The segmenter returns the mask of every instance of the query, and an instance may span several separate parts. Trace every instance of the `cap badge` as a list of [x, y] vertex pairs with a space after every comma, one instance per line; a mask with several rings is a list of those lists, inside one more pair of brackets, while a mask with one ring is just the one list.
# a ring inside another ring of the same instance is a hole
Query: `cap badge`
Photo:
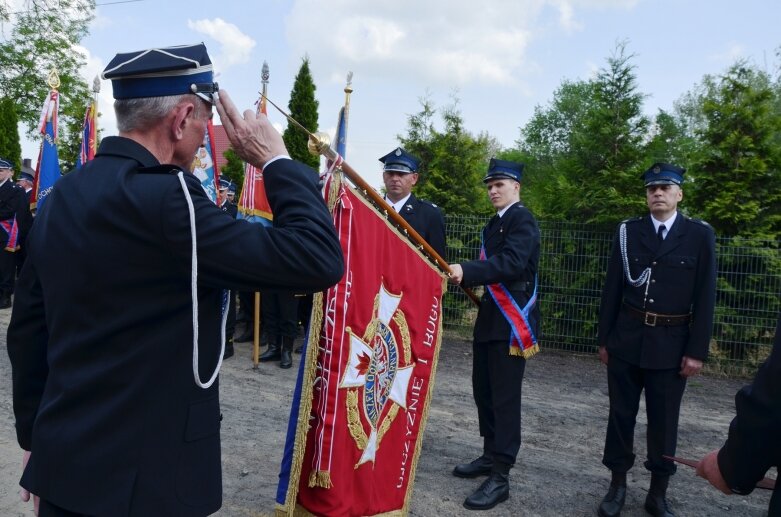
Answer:
[[655, 174], [659, 174], [661, 171], [661, 170], [660, 166], [655, 166], [653, 169], [653, 173]]

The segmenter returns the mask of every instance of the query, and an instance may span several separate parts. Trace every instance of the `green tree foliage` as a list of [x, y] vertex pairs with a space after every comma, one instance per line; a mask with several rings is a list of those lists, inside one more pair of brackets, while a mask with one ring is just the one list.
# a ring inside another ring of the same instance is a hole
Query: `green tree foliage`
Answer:
[[719, 235], [778, 239], [781, 235], [781, 149], [778, 144], [781, 137], [781, 114], [778, 84], [774, 85], [769, 75], [742, 61], [734, 65], [722, 76], [706, 76], [696, 103], [702, 123], [694, 127], [700, 146], [692, 165], [693, 193], [692, 197], [698, 214], [712, 224]]
[[446, 214], [463, 214], [486, 215], [493, 213], [493, 209], [486, 195], [482, 180], [486, 172], [489, 158], [498, 152], [498, 143], [486, 133], [474, 136], [465, 129], [462, 116], [457, 106], [458, 100], [454, 99], [453, 104], [442, 110], [443, 131], [437, 130], [433, 121], [436, 111], [430, 99], [421, 99], [421, 111], [408, 117], [407, 134], [398, 136], [401, 145], [405, 150], [421, 159], [418, 184], [415, 188], [416, 196], [430, 201], [440, 206]]
[[[310, 70], [308, 57], [304, 57], [300, 68], [295, 80], [288, 106], [290, 115], [308, 130], [313, 133], [318, 130], [318, 108], [319, 104], [315, 97], [316, 88]], [[316, 169], [319, 168], [320, 157], [310, 154], [307, 147], [308, 137], [301, 130], [289, 123], [283, 134], [283, 139], [291, 157], [304, 163]]]
[[220, 176], [227, 179], [236, 184], [238, 189], [242, 189], [244, 178], [245, 164], [232, 148], [229, 148], [222, 154], [228, 162], [220, 168]]
[[43, 0], [29, 0], [22, 11], [7, 14], [12, 25], [0, 45], [0, 96], [15, 99], [18, 117], [26, 126], [30, 137], [35, 134], [42, 104], [49, 90], [46, 81], [50, 71], [56, 68], [60, 79], [60, 134], [59, 151], [64, 171], [74, 163], [80, 144], [80, 130], [86, 106], [91, 96], [87, 83], [79, 76], [79, 70], [84, 64], [84, 58], [75, 47], [87, 33], [89, 23], [93, 17], [95, 0], [59, 0], [56, 4]]
[[5, 97], [0, 100], [0, 157], [6, 158], [14, 163], [14, 169], [18, 174], [21, 164], [21, 148], [18, 127], [18, 119], [15, 108], [15, 103], [12, 98]]
[[638, 91], [634, 64], [630, 63], [633, 56], [626, 53], [625, 44], [621, 42], [594, 79], [588, 81], [564, 82], [554, 95], [552, 103], [546, 108], [537, 107], [531, 121], [523, 128], [518, 145], [519, 151], [530, 157], [530, 176], [540, 179], [531, 183], [528, 190], [532, 205], [542, 208], [541, 216], [551, 220], [569, 220], [613, 225], [617, 219], [634, 215], [643, 210], [645, 201], [637, 179], [645, 164], [644, 144], [651, 121], [642, 114], [643, 95]]

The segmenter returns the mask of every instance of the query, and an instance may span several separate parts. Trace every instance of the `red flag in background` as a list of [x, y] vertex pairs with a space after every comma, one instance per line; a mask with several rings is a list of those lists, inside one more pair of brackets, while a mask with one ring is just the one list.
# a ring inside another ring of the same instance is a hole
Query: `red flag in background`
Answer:
[[[245, 167], [244, 181], [238, 203], [238, 214], [239, 218], [248, 220], [252, 222], [259, 222], [267, 224], [273, 219], [271, 208], [265, 190], [262, 169], [256, 167], [248, 163]], [[259, 98], [257, 113], [267, 114], [266, 92], [269, 74], [268, 69], [268, 65], [264, 62], [262, 70], [263, 90], [263, 95]]]
[[364, 516], [407, 511], [430, 400], [441, 336], [442, 297], [446, 278], [364, 198], [345, 187], [335, 205], [334, 220], [345, 257], [346, 272], [341, 281], [323, 296], [314, 311], [301, 378], [300, 404], [294, 409], [288, 443], [292, 464], [283, 465], [276, 512], [289, 515], [298, 510], [326, 516]]

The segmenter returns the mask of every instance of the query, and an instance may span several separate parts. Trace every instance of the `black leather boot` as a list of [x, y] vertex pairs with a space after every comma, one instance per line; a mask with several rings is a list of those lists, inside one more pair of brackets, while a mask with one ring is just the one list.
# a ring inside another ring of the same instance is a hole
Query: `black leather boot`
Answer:
[[626, 492], [626, 473], [613, 472], [610, 486], [608, 491], [599, 506], [597, 514], [601, 517], [615, 517], [619, 516], [625, 502]]
[[492, 468], [488, 479], [483, 482], [481, 486], [464, 501], [463, 506], [468, 509], [473, 510], [488, 510], [505, 501], [509, 498], [509, 472], [510, 466], [496, 462]]
[[490, 474], [493, 463], [493, 458], [485, 453], [483, 455], [468, 463], [459, 464], [454, 468], [453, 473], [454, 476], [464, 478], [473, 478]]
[[280, 338], [277, 338], [276, 342], [269, 341], [268, 345], [268, 349], [259, 357], [259, 362], [266, 362], [278, 360], [281, 358], [281, 351]]
[[280, 368], [286, 369], [291, 368], [292, 364], [293, 343], [294, 339], [293, 337], [284, 336], [282, 339], [282, 343], [280, 363]]
[[656, 517], [675, 517], [666, 499], [666, 492], [669, 481], [669, 476], [652, 474], [651, 483], [648, 494], [645, 500], [644, 509], [650, 514]]

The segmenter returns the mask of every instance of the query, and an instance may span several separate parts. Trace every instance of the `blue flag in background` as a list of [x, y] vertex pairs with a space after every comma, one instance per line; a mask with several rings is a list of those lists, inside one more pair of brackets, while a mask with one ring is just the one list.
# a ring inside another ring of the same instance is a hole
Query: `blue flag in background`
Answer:
[[43, 136], [31, 196], [31, 209], [41, 209], [47, 197], [53, 189], [55, 183], [61, 176], [58, 156], [57, 143], [58, 132], [57, 127], [58, 105], [58, 94], [57, 90], [52, 90], [45, 101], [40, 120], [40, 131]]

